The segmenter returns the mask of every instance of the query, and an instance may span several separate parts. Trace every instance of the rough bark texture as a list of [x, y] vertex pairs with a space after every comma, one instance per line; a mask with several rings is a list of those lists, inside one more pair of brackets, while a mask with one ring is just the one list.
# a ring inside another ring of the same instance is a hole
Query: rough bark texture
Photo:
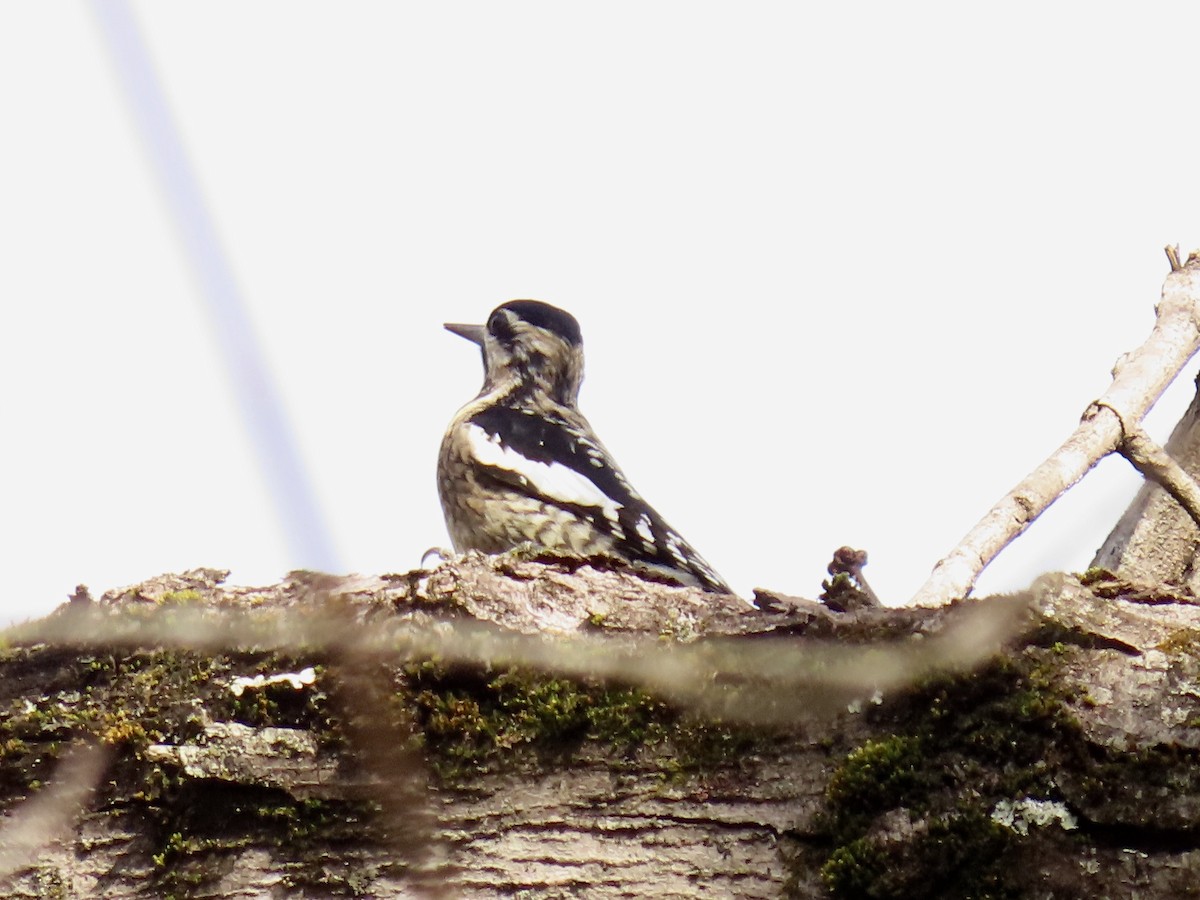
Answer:
[[[94, 733], [109, 753], [103, 778], [55, 840], [0, 882], [5, 897], [564, 897], [1180, 897], [1200, 892], [1200, 611], [1190, 594], [1143, 589], [1094, 572], [1088, 579], [1048, 575], [1029, 593], [1033, 617], [1026, 632], [973, 672], [939, 676], [784, 727], [730, 726], [672, 708], [634, 686], [423, 660], [383, 661], [303, 648], [213, 652], [14, 643], [0, 654], [0, 847], [27, 826], [29, 806], [63, 780], [58, 764], [73, 736]], [[667, 642], [724, 634], [751, 647], [768, 634], [848, 646], [890, 639], [920, 645], [936, 635], [955, 609], [862, 609], [841, 614], [812, 602], [763, 594], [770, 614], [697, 591], [641, 582], [627, 573], [562, 563], [465, 558], [447, 562], [432, 573], [349, 579], [299, 575], [266, 590], [224, 587], [212, 570], [160, 578], [85, 606], [116, 616], [179, 606], [305, 614], [335, 603], [368, 630], [397, 619], [475, 621], [525, 633], [650, 633]]]
[[[1142, 581], [1184, 585], [1194, 592], [1200, 589], [1200, 570], [1196, 565], [1197, 551], [1200, 547], [1200, 533], [1191, 517], [1161, 486], [1147, 481], [1096, 554], [1093, 565]], [[1172, 433], [1164, 449], [1193, 478], [1200, 476], [1200, 393], [1199, 391]]]

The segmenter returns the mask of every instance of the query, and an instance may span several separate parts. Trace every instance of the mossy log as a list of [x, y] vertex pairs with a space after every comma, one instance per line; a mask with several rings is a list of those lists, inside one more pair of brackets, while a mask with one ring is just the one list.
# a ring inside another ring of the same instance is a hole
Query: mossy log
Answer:
[[[69, 779], [73, 741], [90, 734], [100, 748], [96, 773], [52, 834], [0, 880], [4, 897], [691, 897], [1179, 897], [1200, 893], [1200, 608], [1190, 594], [1140, 588], [1095, 571], [1082, 578], [1048, 575], [1028, 593], [1029, 621], [982, 665], [966, 672], [913, 671], [911, 684], [765, 725], [714, 717], [661, 699], [631, 676], [596, 678], [454, 660], [348, 653], [311, 641], [290, 646], [187, 649], [187, 634], [170, 646], [105, 645], [103, 637], [38, 643], [17, 633], [0, 655], [0, 850], [28, 841], [37, 803]], [[301, 619], [333, 604], [368, 633], [394, 622], [485, 623], [495, 632], [531, 635], [652, 635], [664, 646], [720, 639], [750, 648], [778, 636], [821, 652], [885, 642], [917, 647], [935, 640], [958, 610], [1001, 601], [971, 600], [955, 609], [832, 609], [815, 602], [761, 593], [760, 608], [589, 564], [470, 556], [407, 575], [347, 579], [298, 574], [269, 589], [230, 588], [211, 569], [164, 577], [91, 601], [81, 595], [46, 626], [84, 615], [103, 621], [165, 610], [246, 611]]]

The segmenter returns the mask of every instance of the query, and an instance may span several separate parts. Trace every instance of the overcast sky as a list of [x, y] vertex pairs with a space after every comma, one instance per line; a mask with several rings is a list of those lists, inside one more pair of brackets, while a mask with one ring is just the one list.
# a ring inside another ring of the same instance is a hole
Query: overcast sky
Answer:
[[[440, 323], [481, 320], [503, 300], [529, 296], [565, 307], [581, 320], [589, 359], [581, 406], [634, 483], [741, 593], [759, 586], [815, 597], [832, 549], [846, 543], [869, 551], [869, 578], [889, 603], [902, 603], [990, 505], [1060, 443], [1108, 381], [1113, 361], [1146, 338], [1167, 266], [1163, 244], [1200, 247], [1194, 5], [978, 4], [288, 3], [131, 4], [131, 10], [216, 237], [216, 267], [226, 264], [279, 393], [334, 550], [293, 550], [260, 470], [203, 288], [207, 276], [178, 237], [198, 225], [181, 220], [137, 123], [147, 101], [123, 86], [113, 28], [124, 6], [0, 4], [0, 285], [5, 325], [0, 332], [0, 545], [5, 561], [0, 620], [45, 613], [82, 581], [94, 592], [198, 565], [232, 568], [235, 583], [271, 583], [291, 568], [323, 564], [368, 574], [413, 569], [429, 546], [448, 544], [434, 484], [436, 449], [447, 421], [480, 387], [479, 353]], [[980, 591], [1018, 589], [1045, 569], [1082, 569], [1140, 483], [1122, 460], [1107, 461], [986, 572]], [[1163, 439], [1190, 397], [1190, 370], [1149, 420]]]

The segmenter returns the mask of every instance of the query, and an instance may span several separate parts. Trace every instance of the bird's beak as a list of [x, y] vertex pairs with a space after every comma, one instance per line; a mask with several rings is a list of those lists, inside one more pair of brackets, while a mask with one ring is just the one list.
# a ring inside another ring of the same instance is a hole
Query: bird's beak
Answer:
[[485, 338], [485, 328], [481, 325], [452, 323], [444, 323], [445, 329], [478, 345], [483, 346]]

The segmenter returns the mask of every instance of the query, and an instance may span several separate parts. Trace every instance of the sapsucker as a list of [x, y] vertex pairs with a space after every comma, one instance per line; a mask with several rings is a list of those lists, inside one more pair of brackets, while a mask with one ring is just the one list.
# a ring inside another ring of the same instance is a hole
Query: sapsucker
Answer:
[[484, 325], [445, 324], [447, 329], [481, 346], [485, 380], [480, 394], [457, 413], [442, 439], [438, 467], [438, 486], [447, 526], [455, 549], [499, 553], [524, 544], [580, 555], [606, 554], [710, 591], [732, 593], [725, 581], [635, 490], [578, 409], [578, 395], [583, 376], [583, 344], [578, 321], [567, 312], [536, 300], [514, 300], [495, 308]]

